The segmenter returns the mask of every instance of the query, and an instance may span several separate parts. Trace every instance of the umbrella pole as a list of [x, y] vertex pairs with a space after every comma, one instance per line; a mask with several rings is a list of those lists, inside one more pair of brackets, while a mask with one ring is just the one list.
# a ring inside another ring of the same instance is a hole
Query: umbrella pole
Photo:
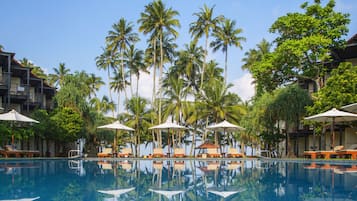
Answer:
[[331, 138], [331, 149], [335, 148], [334, 147], [335, 132], [334, 129], [335, 118], [333, 116], [332, 121], [331, 128], [332, 132], [331, 130], [332, 133]]

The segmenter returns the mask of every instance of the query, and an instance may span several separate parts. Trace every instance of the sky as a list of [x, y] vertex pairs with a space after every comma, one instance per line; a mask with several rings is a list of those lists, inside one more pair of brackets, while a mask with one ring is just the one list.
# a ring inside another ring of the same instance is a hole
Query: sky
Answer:
[[[151, 2], [147, 0], [63, 0], [59, 1], [53, 0], [15, 0], [7, 1], [3, 0], [1, 4], [0, 21], [0, 42], [5, 51], [16, 53], [15, 58], [19, 60], [25, 57], [37, 65], [42, 67], [46, 73], [53, 73], [53, 68], [57, 68], [60, 62], [64, 62], [71, 72], [84, 70], [88, 73], [93, 73], [101, 77], [108, 84], [107, 73], [97, 69], [94, 58], [100, 55], [105, 44], [105, 38], [114, 23], [118, 22], [122, 17], [134, 24], [134, 30], [138, 33], [138, 26], [137, 21], [144, 10], [144, 6]], [[191, 39], [189, 32], [189, 24], [197, 19], [192, 14], [200, 11], [204, 4], [210, 7], [215, 5], [214, 16], [221, 15], [236, 21], [237, 28], [243, 28], [242, 36], [246, 38], [246, 42], [242, 43], [243, 49], [232, 47], [228, 50], [228, 82], [235, 84], [230, 90], [236, 93], [244, 100], [249, 100], [254, 94], [254, 88], [251, 75], [241, 69], [244, 53], [253, 48], [264, 38], [271, 42], [275, 36], [268, 32], [269, 28], [278, 17], [285, 15], [289, 12], [304, 12], [299, 6], [306, 0], [175, 0], [163, 0], [165, 5], [172, 8], [180, 13], [178, 17], [182, 27], [178, 29], [179, 35], [176, 42], [181, 50]], [[336, 10], [345, 13], [350, 13], [351, 22], [349, 26], [350, 31], [346, 37], [346, 40], [357, 33], [357, 0], [336, 0]], [[143, 74], [140, 80], [140, 95], [151, 99], [152, 83], [151, 75]], [[209, 53], [209, 59], [216, 59], [222, 68], [224, 67], [224, 54], [220, 51], [215, 53]], [[140, 34], [141, 41], [136, 45], [140, 49], [145, 49], [147, 36]], [[107, 87], [102, 87], [98, 95], [108, 95]], [[201, 45], [204, 39], [200, 39]], [[323, 4], [327, 2], [322, 0]]]

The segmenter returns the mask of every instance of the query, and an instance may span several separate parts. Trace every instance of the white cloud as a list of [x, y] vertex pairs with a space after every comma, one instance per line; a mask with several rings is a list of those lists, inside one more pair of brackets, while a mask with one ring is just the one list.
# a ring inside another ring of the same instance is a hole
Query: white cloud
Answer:
[[[153, 84], [153, 72], [154, 71], [150, 70], [150, 74], [148, 73], [142, 73], [140, 74], [139, 87], [139, 92], [138, 92], [140, 96], [145, 98], [151, 101], [152, 96]], [[134, 92], [136, 89], [136, 77], [133, 78], [134, 86], [133, 84]], [[158, 88], [158, 83], [156, 80], [156, 91]], [[158, 74], [155, 76], [158, 77]]]
[[230, 88], [230, 91], [238, 94], [244, 102], [245, 101], [249, 100], [254, 96], [255, 92], [255, 88], [253, 83], [252, 82], [254, 81], [250, 73], [245, 73], [245, 74], [237, 79], [233, 80], [233, 82], [232, 82], [234, 86]]

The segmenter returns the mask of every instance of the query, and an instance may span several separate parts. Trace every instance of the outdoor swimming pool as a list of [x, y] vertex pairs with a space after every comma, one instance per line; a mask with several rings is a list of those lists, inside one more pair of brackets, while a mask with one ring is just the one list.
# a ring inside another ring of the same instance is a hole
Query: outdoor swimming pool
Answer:
[[172, 160], [155, 161], [151, 160], [134, 160], [128, 161], [114, 160], [4, 160], [0, 161], [0, 200], [19, 200], [25, 198], [31, 198], [38, 201], [87, 201], [132, 200], [178, 200], [189, 201], [194, 200], [198, 201], [225, 200], [264, 201], [287, 200], [291, 201], [304, 200], [314, 201], [323, 200], [357, 200], [357, 163], [342, 165], [296, 162], [257, 160], [249, 160], [231, 161], [221, 160], [215, 161], [203, 160], [199, 161], [187, 160], [176, 161]]

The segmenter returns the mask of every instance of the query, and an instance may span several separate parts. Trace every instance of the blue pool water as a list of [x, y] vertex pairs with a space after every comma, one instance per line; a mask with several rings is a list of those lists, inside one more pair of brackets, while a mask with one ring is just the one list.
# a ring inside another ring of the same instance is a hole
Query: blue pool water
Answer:
[[196, 161], [192, 160], [176, 161], [171, 160], [167, 161], [137, 160], [128, 161], [68, 160], [2, 160], [0, 164], [0, 200], [19, 200], [24, 199], [42, 201], [81, 201], [150, 200], [211, 201], [215, 200], [272, 201], [286, 200], [291, 201], [318, 201], [323, 200], [348, 201], [352, 200], [357, 201], [357, 165], [352, 164], [346, 165], [339, 165], [312, 163], [254, 160], [232, 161]]

